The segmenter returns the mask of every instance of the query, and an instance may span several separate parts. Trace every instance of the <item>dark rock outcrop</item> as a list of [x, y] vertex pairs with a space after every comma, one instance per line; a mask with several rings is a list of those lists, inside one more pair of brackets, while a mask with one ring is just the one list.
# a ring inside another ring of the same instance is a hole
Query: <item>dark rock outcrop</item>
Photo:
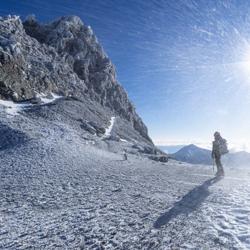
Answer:
[[159, 162], [164, 162], [164, 163], [168, 162], [168, 158], [169, 159], [167, 155], [151, 155], [150, 154], [149, 159]]
[[14, 101], [34, 100], [38, 94], [49, 94], [53, 92], [66, 97], [72, 97], [82, 100], [88, 98], [100, 104], [104, 107], [108, 108], [118, 116], [130, 123], [135, 130], [151, 144], [152, 142], [148, 135], [147, 129], [141, 119], [137, 114], [134, 107], [129, 100], [125, 91], [116, 79], [115, 68], [99, 43], [91, 28], [84, 25], [80, 18], [75, 16], [64, 17], [45, 25], [38, 23], [34, 17], [30, 17], [22, 23], [21, 19], [16, 16], [10, 16], [6, 17], [0, 17], [0, 99], [10, 99]]

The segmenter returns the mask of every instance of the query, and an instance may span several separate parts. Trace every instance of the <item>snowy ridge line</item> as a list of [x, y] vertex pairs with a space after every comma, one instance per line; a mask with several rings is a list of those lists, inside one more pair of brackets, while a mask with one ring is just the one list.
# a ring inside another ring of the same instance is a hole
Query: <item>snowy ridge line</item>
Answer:
[[39, 105], [43, 105], [51, 103], [58, 99], [62, 98], [62, 96], [57, 95], [53, 93], [51, 93], [52, 98], [48, 98], [45, 94], [37, 94], [36, 97], [41, 99], [41, 104], [33, 104], [29, 102], [21, 103], [16, 103], [12, 101], [6, 100], [0, 100], [0, 106], [3, 106], [6, 113], [13, 116], [18, 115], [18, 113], [26, 109]]

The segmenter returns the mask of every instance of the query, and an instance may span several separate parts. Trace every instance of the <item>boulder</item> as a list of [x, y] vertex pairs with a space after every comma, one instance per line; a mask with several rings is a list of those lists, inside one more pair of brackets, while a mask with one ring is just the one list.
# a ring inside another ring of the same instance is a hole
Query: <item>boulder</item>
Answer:
[[168, 162], [168, 156], [166, 155], [152, 155], [148, 156], [149, 159], [159, 162], [165, 162], [163, 163]]

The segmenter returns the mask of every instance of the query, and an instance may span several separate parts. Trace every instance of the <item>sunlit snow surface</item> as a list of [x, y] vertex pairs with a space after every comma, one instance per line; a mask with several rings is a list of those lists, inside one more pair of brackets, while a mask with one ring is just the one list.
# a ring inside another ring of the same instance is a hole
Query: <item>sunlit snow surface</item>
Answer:
[[[51, 119], [49, 123], [45, 116], [41, 117], [18, 116], [8, 119], [3, 115], [1, 119], [1, 138], [7, 138], [11, 142], [7, 144], [5, 150], [0, 148], [1, 167], [0, 172], [0, 209], [1, 213], [0, 222], [0, 245], [2, 249], [21, 249], [25, 248], [38, 249], [155, 249], [163, 250], [168, 249], [210, 249], [214, 250], [223, 249], [250, 249], [250, 201], [249, 197], [250, 187], [250, 169], [226, 169], [226, 178], [217, 181], [213, 179], [212, 167], [180, 163], [172, 160], [166, 163], [155, 162], [139, 155], [127, 153], [128, 159], [124, 162], [122, 152], [112, 153], [105, 145], [116, 147], [124, 143], [118, 144], [114, 141], [104, 141], [96, 136], [86, 137], [86, 133], [82, 136], [84, 132], [64, 123], [59, 119]], [[93, 146], [91, 142], [95, 142], [99, 147]]]

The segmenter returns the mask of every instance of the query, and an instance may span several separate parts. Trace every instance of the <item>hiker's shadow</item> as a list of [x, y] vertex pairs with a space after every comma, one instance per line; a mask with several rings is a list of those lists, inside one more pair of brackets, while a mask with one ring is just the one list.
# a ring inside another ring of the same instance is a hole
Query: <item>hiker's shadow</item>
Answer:
[[201, 185], [193, 189], [183, 197], [180, 201], [176, 202], [172, 208], [168, 211], [163, 214], [155, 221], [154, 226], [155, 228], [159, 228], [165, 225], [174, 218], [181, 214], [183, 214], [187, 215], [197, 209], [202, 203], [209, 195], [209, 189], [208, 191], [209, 186], [210, 186], [222, 179], [219, 177], [215, 177], [206, 181]]

